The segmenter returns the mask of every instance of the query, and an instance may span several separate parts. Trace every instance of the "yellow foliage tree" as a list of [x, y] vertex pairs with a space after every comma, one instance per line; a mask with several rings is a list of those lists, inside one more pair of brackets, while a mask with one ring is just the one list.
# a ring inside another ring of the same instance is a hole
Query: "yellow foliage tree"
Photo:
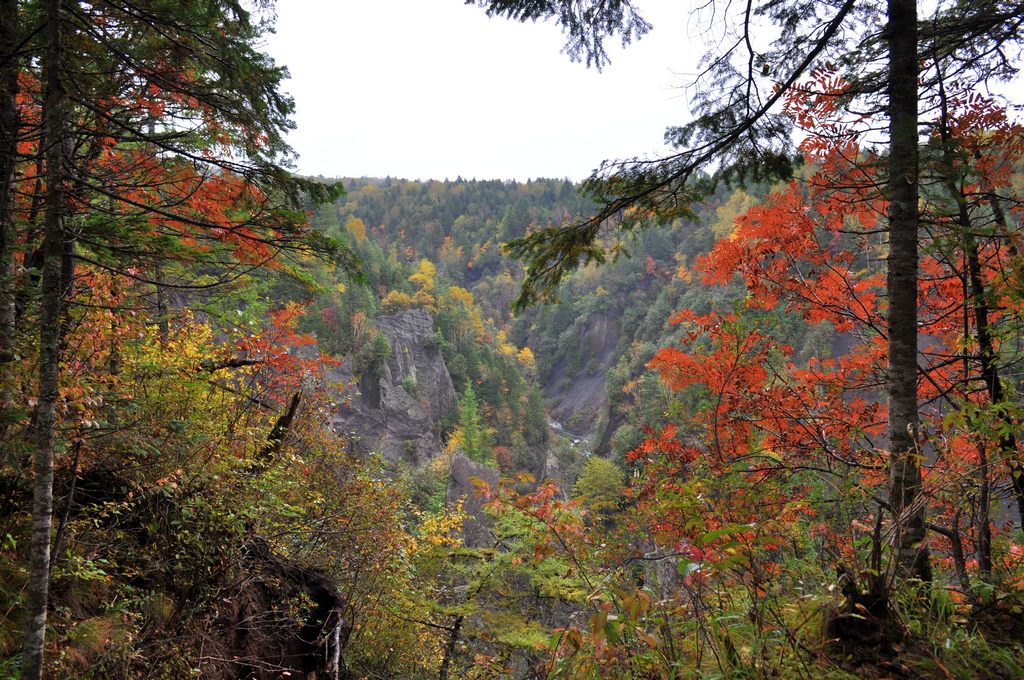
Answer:
[[435, 286], [436, 267], [429, 259], [421, 259], [416, 272], [410, 276], [408, 280], [418, 288], [412, 298], [412, 303], [416, 306], [425, 308], [432, 312], [436, 312], [436, 300], [433, 295], [433, 291]]
[[474, 297], [472, 293], [466, 289], [458, 286], [451, 286], [448, 290], [448, 296], [455, 302], [463, 305], [468, 309], [472, 309], [475, 303]]
[[729, 236], [733, 233], [736, 218], [744, 214], [759, 201], [741, 189], [737, 189], [721, 207], [717, 208], [715, 222], [710, 226], [716, 238], [723, 238]]
[[416, 272], [410, 276], [408, 280], [417, 286], [418, 290], [431, 294], [435, 286], [436, 267], [429, 259], [422, 259], [419, 264]]
[[535, 357], [532, 351], [529, 347], [523, 347], [518, 353], [517, 358], [524, 368], [531, 372], [536, 371], [536, 364]]
[[386, 314], [392, 314], [412, 308], [415, 304], [413, 297], [401, 291], [391, 290], [381, 302], [381, 309]]
[[362, 242], [366, 240], [366, 226], [362, 219], [352, 215], [347, 221], [345, 227], [348, 232], [359, 242]]

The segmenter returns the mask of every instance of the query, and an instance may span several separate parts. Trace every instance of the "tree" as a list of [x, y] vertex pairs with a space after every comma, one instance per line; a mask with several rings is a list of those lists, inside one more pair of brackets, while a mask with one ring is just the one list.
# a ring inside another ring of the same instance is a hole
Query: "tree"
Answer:
[[15, 268], [15, 228], [13, 216], [16, 158], [18, 139], [18, 110], [17, 103], [19, 62], [16, 56], [19, 37], [19, 17], [17, 0], [4, 0], [0, 5], [0, 102], [0, 440], [5, 435], [9, 424], [8, 403], [11, 364], [14, 360], [13, 352], [15, 327], [14, 288]]
[[357, 242], [361, 243], [366, 240], [366, 227], [363, 220], [355, 216], [351, 216], [347, 221], [344, 228], [355, 238]]
[[617, 509], [622, 501], [625, 477], [622, 471], [613, 463], [603, 458], [596, 456], [591, 456], [584, 464], [573, 487], [573, 497], [581, 499], [586, 507], [593, 512], [603, 514]]
[[458, 440], [463, 450], [471, 460], [488, 465], [494, 465], [494, 457], [488, 442], [488, 433], [482, 421], [479, 406], [479, 402], [471, 384], [467, 383], [465, 391], [459, 400], [458, 417]]
[[569, 36], [564, 51], [575, 61], [582, 61], [599, 69], [608, 62], [608, 57], [604, 47], [604, 39], [618, 33], [624, 45], [638, 39], [650, 30], [651, 25], [637, 13], [630, 0], [607, 0], [579, 2], [542, 0], [466, 0], [466, 4], [477, 4], [485, 8], [489, 16], [497, 15], [522, 22], [554, 18]]
[[[1014, 72], [1003, 51], [1004, 45], [1019, 41], [1018, 29], [1024, 19], [1024, 3], [991, 1], [968, 7], [961, 3], [940, 7], [928, 25], [919, 29], [915, 1], [899, 0], [861, 6], [852, 1], [822, 3], [797, 0], [785, 3], [744, 4], [740, 12], [734, 43], [723, 53], [708, 54], [706, 70], [699, 76], [695, 121], [668, 131], [667, 136], [681, 151], [659, 160], [637, 159], [603, 164], [584, 185], [600, 204], [596, 215], [570, 225], [546, 228], [509, 244], [510, 252], [527, 261], [527, 279], [517, 305], [551, 297], [564, 272], [591, 261], [604, 262], [608, 252], [600, 240], [603, 225], [610, 224], [621, 234], [641, 226], [652, 217], [662, 221], [690, 213], [690, 205], [721, 181], [788, 177], [793, 167], [789, 141], [792, 125], [775, 106], [818, 66], [830, 62], [838, 64], [848, 86], [843, 92], [826, 93], [865, 116], [882, 115], [887, 119], [889, 171], [885, 181], [889, 200], [888, 315], [888, 364], [886, 387], [889, 406], [890, 505], [902, 522], [896, 537], [903, 572], [928, 577], [922, 505], [916, 501], [921, 479], [917, 395], [917, 306], [918, 98], [936, 83], [935, 75], [918, 72], [918, 42], [930, 40], [930, 49], [963, 78], [1007, 77]], [[519, 20], [553, 17], [568, 31], [572, 46], [575, 22], [593, 17], [602, 3], [516, 2], [512, 4], [484, 1], [489, 10]], [[757, 17], [768, 17], [782, 32], [771, 48], [756, 50], [754, 28]], [[613, 32], [626, 30], [622, 22], [608, 21], [603, 25]]]
[[67, 106], [61, 74], [64, 68], [63, 36], [60, 0], [48, 0], [45, 7], [47, 44], [43, 59], [44, 69], [44, 137], [48, 142], [45, 153], [46, 181], [44, 232], [42, 251], [41, 311], [39, 329], [40, 349], [38, 387], [39, 395], [36, 416], [36, 448], [33, 458], [33, 478], [32, 533], [30, 552], [30, 575], [26, 607], [27, 621], [23, 653], [22, 676], [31, 680], [43, 676], [43, 656], [49, 587], [55, 441], [55, 412], [59, 395], [59, 369], [61, 358], [61, 311], [64, 299], [62, 287], [65, 241], [69, 239], [64, 227], [65, 211], [65, 131], [67, 124]]
[[[1007, 341], [1020, 335], [1019, 312], [1014, 304], [998, 304], [996, 300], [1007, 300], [1004, 290], [1015, 288], [1014, 278], [1000, 274], [1003, 262], [1016, 256], [1015, 234], [1003, 208], [1004, 202], [1017, 203], [1020, 192], [1009, 179], [1024, 150], [1024, 128], [1009, 120], [1004, 107], [988, 97], [958, 90], [954, 82], [948, 87], [940, 80], [932, 141], [924, 150], [925, 177], [936, 179], [940, 189], [926, 192], [924, 208], [937, 226], [930, 249], [957, 281], [964, 328], [946, 343], [951, 347], [961, 347], [963, 388], [942, 393], [946, 402], [954, 394], [967, 418], [962, 423], [975, 434], [978, 462], [973, 476], [977, 481], [974, 543], [980, 578], [989, 582], [992, 570], [990, 511], [993, 485], [999, 473], [992, 467], [992, 453], [1008, 475], [1012, 492], [1017, 504], [1019, 525], [1024, 527], [1024, 486], [1015, 433], [1020, 419], [1019, 403], [1004, 386], [1004, 373], [1015, 361], [1015, 357], [1001, 348]], [[971, 382], [984, 384], [985, 398], [968, 393]], [[942, 359], [936, 356], [930, 363], [941, 366]]]
[[[0, 308], [0, 361], [5, 374], [15, 305], [10, 297], [39, 286], [39, 378], [33, 427], [35, 434], [32, 558], [23, 677], [34, 678], [41, 675], [49, 569], [54, 455], [59, 449], [54, 416], [60, 399], [62, 347], [74, 298], [77, 261], [103, 267], [125, 279], [156, 287], [158, 302], [167, 286], [204, 289], [212, 282], [194, 283], [194, 277], [215, 272], [214, 283], [236, 279], [243, 271], [272, 263], [282, 251], [329, 252], [333, 245], [307, 231], [301, 201], [304, 191], [317, 201], [335, 196], [337, 190], [290, 177], [286, 167], [290, 152], [283, 140], [293, 103], [277, 91], [284, 72], [255, 47], [269, 26], [233, 2], [208, 1], [193, 3], [81, 3], [76, 0], [49, 0], [38, 8], [46, 30], [28, 31], [37, 9], [24, 3], [3, 3], [3, 49], [0, 209], [0, 276], [5, 278]], [[9, 285], [13, 260], [23, 263], [27, 274]], [[178, 264], [174, 281], [166, 278], [166, 262]], [[16, 100], [15, 127], [9, 105]], [[23, 307], [21, 321], [32, 318]]]
[[886, 272], [888, 305], [887, 320], [888, 362], [886, 389], [888, 400], [888, 435], [890, 451], [890, 502], [898, 518], [895, 541], [899, 564], [909, 573], [929, 581], [930, 571], [925, 543], [924, 504], [917, 502], [921, 486], [921, 459], [918, 411], [918, 308], [917, 301], [918, 279], [919, 166], [918, 151], [918, 28], [916, 0], [888, 0], [886, 38], [888, 51], [887, 90], [889, 127], [888, 180], [888, 214], [889, 248]]
[[[730, 234], [697, 263], [706, 283], [729, 285], [740, 279], [746, 292], [741, 310], [708, 314], [681, 312], [674, 320], [687, 330], [680, 343], [660, 350], [650, 364], [674, 392], [702, 395], [692, 421], [676, 420], [679, 436], [654, 436], [633, 455], [646, 463], [644, 489], [653, 497], [657, 521], [685, 535], [686, 516], [672, 518], [667, 508], [682, 505], [667, 480], [692, 476], [706, 494], [719, 499], [705, 525], [718, 515], [766, 524], [770, 504], [746, 501], [747, 488], [770, 489], [775, 501], [808, 504], [822, 524], [838, 502], [868, 525], [877, 508], [892, 509], [881, 492], [885, 462], [871, 441], [880, 435], [884, 412], [872, 393], [886, 381], [885, 282], [872, 263], [886, 253], [876, 233], [889, 211], [888, 198], [877, 189], [889, 162], [862, 143], [864, 134], [831, 98], [816, 94], [846, 86], [830, 72], [821, 71], [814, 86], [787, 98], [787, 111], [805, 122], [811, 135], [800, 145], [808, 157], [804, 176], [773, 192], [736, 219]], [[921, 351], [921, 433], [915, 445], [928, 454], [928, 476], [915, 495], [913, 512], [928, 511], [920, 529], [931, 531], [940, 563], [949, 563], [964, 598], [985, 597], [970, 585], [975, 577], [992, 585], [992, 536], [1007, 531], [989, 520], [992, 488], [1017, 489], [1015, 433], [1021, 404], [1001, 391], [1000, 364], [1019, 361], [1010, 347], [1021, 334], [1019, 308], [1009, 292], [1020, 284], [1005, 270], [1018, 236], [988, 201], [1018, 203], [1021, 196], [1011, 180], [1023, 151], [1024, 132], [995, 101], [965, 90], [949, 96], [940, 91], [937, 101], [924, 100], [929, 138], [922, 150], [921, 261], [917, 295], [919, 332], [928, 339]], [[772, 319], [783, 313], [815, 325], [826, 323], [844, 338], [836, 357], [799, 364], [792, 349], [772, 338]], [[818, 535], [849, 556], [842, 538]], [[893, 533], [903, 530], [905, 518], [896, 517]], [[899, 568], [906, 573], [905, 555], [897, 554]], [[996, 299], [1004, 301], [998, 311], [987, 304]], [[822, 483], [843, 491], [822, 493]], [[850, 525], [840, 514], [835, 527]], [[760, 508], [748, 517], [744, 506]], [[1004, 463], [994, 469], [989, 456]], [[965, 556], [976, 554], [976, 568]], [[708, 493], [712, 479], [718, 493]]]

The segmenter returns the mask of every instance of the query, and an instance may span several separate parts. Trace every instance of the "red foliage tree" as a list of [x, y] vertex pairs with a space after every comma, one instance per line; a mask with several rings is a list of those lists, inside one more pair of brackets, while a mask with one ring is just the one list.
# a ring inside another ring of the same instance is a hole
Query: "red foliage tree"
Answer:
[[[861, 147], [859, 120], [842, 118], [835, 101], [845, 85], [828, 72], [819, 71], [813, 82], [788, 96], [788, 111], [811, 133], [802, 146], [812, 173], [774, 192], [736, 221], [735, 231], [699, 263], [707, 283], [726, 284], [738, 277], [746, 288], [745, 312], [729, 314], [680, 312], [672, 321], [688, 328], [679, 345], [660, 350], [649, 364], [674, 391], [697, 389], [705, 406], [682, 428], [666, 428], [630, 455], [646, 465], [646, 475], [637, 492], [667, 544], [699, 544], [709, 529], [726, 529], [713, 540], [735, 547], [737, 541], [771, 561], [770, 546], [784, 536], [791, 521], [821, 514], [816, 531], [834, 554], [851, 557], [855, 525], [870, 533], [876, 518], [894, 509], [884, 496], [888, 458], [884, 429], [887, 408], [877, 398], [885, 379], [887, 301], [879, 262], [886, 252], [880, 223], [888, 208], [877, 181], [884, 159]], [[930, 144], [923, 149], [927, 228], [922, 250], [919, 298], [921, 434], [916, 444], [924, 475], [922, 499], [935, 519], [927, 524], [965, 591], [971, 569], [984, 580], [992, 578], [992, 551], [990, 507], [996, 489], [1009, 489], [1021, 509], [1020, 451], [1014, 436], [1022, 411], [1008, 396], [999, 372], [1018, 357], [1002, 344], [1020, 333], [1019, 279], [1014, 266], [1018, 236], [1005, 214], [1020, 209], [1010, 175], [1021, 157], [1024, 128], [1010, 122], [998, 103], [976, 95], [948, 96], [943, 88]], [[845, 351], [798, 366], [791, 349], [771, 337], [771, 310], [800, 315], [809, 324], [829, 323]], [[891, 537], [902, 518], [890, 518], [885, 535]], [[700, 544], [708, 560], [716, 555]]]

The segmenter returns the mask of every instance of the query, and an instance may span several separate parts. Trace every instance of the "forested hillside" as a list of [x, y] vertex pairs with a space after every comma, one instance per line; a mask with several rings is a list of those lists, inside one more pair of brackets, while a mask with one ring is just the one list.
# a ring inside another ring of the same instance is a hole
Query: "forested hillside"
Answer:
[[[621, 464], [627, 451], [641, 442], [641, 425], [660, 423], [664, 391], [659, 393], [655, 376], [644, 368], [656, 350], [674, 339], [670, 315], [682, 306], [706, 310], [742, 295], [738, 288], [710, 288], [693, 269], [696, 259], [711, 249], [715, 239], [732, 233], [734, 219], [752, 206], [768, 187], [721, 188], [701, 204], [695, 215], [646, 230], [622, 242], [620, 258], [602, 267], [591, 267], [567, 279], [558, 291], [559, 304], [532, 306], [513, 316], [512, 304], [523, 281], [523, 266], [502, 253], [504, 244], [541, 228], [570, 221], [593, 208], [567, 181], [541, 179], [524, 183], [493, 181], [415, 182], [392, 179], [342, 179], [348, 191], [332, 208], [320, 209], [313, 222], [360, 253], [374, 294], [362, 293], [364, 300], [322, 298], [314, 306], [322, 318], [343, 325], [330, 329], [314, 320], [308, 323], [328, 342], [345, 342], [351, 331], [344, 324], [354, 311], [372, 315], [412, 306], [433, 306], [417, 300], [417, 269], [428, 259], [441, 290], [470, 291], [482, 324], [519, 348], [528, 348], [551, 415], [578, 437], [589, 437], [600, 455], [614, 452]], [[812, 329], [780, 313], [777, 332], [806, 355], [828, 356], [832, 335], [826, 327]], [[458, 359], [453, 376], [460, 391], [464, 384], [463, 359]], [[642, 383], [647, 394], [644, 407], [632, 409]], [[343, 352], [349, 348], [344, 344], [333, 347]]]
[[[771, 50], [736, 67], [732, 51], [707, 64], [725, 98], [699, 93], [695, 122], [668, 132], [678, 154], [603, 166], [587, 181], [328, 179], [295, 175], [286, 139], [295, 105], [279, 91], [285, 72], [260, 50], [275, 19], [268, 3], [0, 1], [0, 678], [240, 678], [1024, 678], [1024, 402], [1020, 381], [1024, 328], [1024, 130], [1013, 102], [988, 92], [987, 81], [1010, 77], [1024, 9], [1009, 2], [940, 6], [930, 20], [916, 17], [915, 3], [765, 3], [754, 13], [781, 29]], [[567, 31], [569, 56], [606, 65], [603, 38], [635, 40], [650, 28], [627, 0], [599, 3], [481, 0], [489, 14], [519, 20], [553, 19]]]

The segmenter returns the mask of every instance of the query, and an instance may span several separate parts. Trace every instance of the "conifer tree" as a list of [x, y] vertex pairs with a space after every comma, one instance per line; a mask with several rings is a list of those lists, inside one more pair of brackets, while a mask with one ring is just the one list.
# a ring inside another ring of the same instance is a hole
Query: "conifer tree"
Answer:
[[476, 462], [488, 465], [494, 465], [493, 454], [487, 442], [487, 433], [481, 418], [478, 399], [471, 385], [467, 384], [462, 396], [459, 400], [458, 419], [458, 430], [461, 435], [462, 448], [468, 457]]

